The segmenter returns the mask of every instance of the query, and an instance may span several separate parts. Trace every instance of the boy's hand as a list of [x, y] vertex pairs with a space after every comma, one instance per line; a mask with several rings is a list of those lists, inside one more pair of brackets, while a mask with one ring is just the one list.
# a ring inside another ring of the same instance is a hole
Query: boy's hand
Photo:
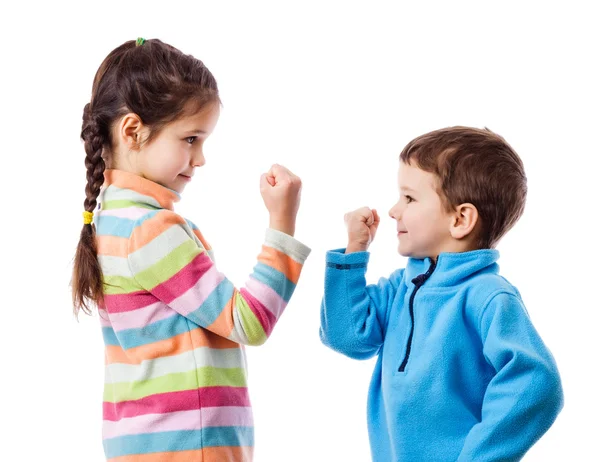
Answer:
[[277, 164], [271, 166], [268, 172], [261, 175], [260, 182], [260, 191], [266, 207], [270, 215], [270, 228], [278, 230], [292, 236], [294, 235], [295, 229], [296, 216], [299, 208], [302, 183], [300, 179], [286, 168]]
[[362, 251], [366, 251], [373, 240], [380, 222], [380, 218], [375, 209], [370, 209], [367, 207], [363, 207], [352, 212], [346, 213], [344, 217], [348, 233], [348, 244], [345, 253], [349, 253]]

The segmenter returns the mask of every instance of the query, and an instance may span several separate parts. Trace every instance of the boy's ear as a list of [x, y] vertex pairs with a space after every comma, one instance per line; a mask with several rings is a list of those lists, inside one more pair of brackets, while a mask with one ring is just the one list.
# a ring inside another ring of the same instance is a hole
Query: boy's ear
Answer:
[[450, 225], [450, 232], [452, 237], [456, 239], [463, 239], [473, 232], [479, 220], [479, 216], [477, 208], [472, 203], [464, 203], [456, 206], [454, 212], [452, 215], [452, 221]]
[[145, 131], [145, 127], [138, 115], [134, 113], [128, 113], [121, 118], [118, 128], [118, 136], [123, 144], [129, 149], [138, 150], [141, 144], [143, 132]]

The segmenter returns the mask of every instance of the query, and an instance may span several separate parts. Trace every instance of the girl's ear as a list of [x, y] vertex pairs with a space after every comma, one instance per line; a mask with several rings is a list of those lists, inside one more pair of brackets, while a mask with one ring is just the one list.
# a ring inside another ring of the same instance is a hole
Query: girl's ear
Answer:
[[121, 118], [118, 127], [118, 140], [121, 145], [125, 146], [127, 150], [139, 150], [141, 145], [143, 132], [145, 131], [145, 127], [138, 115], [134, 113], [128, 113]]
[[479, 216], [477, 208], [473, 204], [467, 203], [463, 203], [456, 207], [452, 215], [452, 221], [450, 227], [450, 232], [453, 238], [458, 239], [463, 239], [473, 232], [474, 229], [478, 222]]

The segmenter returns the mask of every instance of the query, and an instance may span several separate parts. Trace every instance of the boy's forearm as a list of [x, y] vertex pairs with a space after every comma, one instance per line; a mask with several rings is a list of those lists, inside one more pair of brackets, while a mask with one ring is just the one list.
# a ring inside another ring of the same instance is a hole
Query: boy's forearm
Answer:
[[384, 336], [382, 326], [386, 311], [393, 298], [392, 294], [393, 290], [389, 281], [383, 277], [378, 285], [367, 286], [365, 276], [369, 256], [367, 252], [346, 254], [343, 248], [327, 253], [325, 284], [325, 292], [321, 306], [321, 323], [320, 336], [323, 343], [333, 349], [347, 356], [357, 359], [367, 359], [376, 354], [383, 342]]
[[482, 403], [481, 421], [470, 430], [458, 461], [485, 460], [519, 460], [552, 425], [563, 405], [563, 391], [556, 363], [531, 323], [519, 298], [511, 294], [499, 294], [492, 299], [489, 307], [482, 317], [482, 336], [486, 360], [497, 370], [489, 384]]
[[[553, 424], [563, 405], [563, 394], [557, 371], [549, 370], [543, 373], [538, 371], [519, 378], [523, 384], [521, 390], [499, 379], [488, 388], [482, 412], [482, 421], [473, 427], [467, 437], [458, 460], [460, 462], [487, 460], [519, 461], [525, 454]], [[499, 375], [515, 377], [516, 373], [508, 371], [501, 371]]]

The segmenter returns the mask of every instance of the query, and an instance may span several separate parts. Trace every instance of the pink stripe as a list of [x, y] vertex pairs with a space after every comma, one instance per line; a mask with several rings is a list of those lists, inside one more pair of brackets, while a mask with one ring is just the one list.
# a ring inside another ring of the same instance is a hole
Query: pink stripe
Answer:
[[276, 319], [278, 319], [288, 303], [278, 295], [271, 287], [251, 277], [247, 280], [246, 285], [247, 290], [274, 315]]
[[197, 409], [189, 411], [183, 411], [164, 414], [149, 414], [136, 417], [122, 419], [118, 421], [113, 421], [105, 420], [103, 423], [103, 438], [105, 439], [127, 435], [131, 435], [143, 433], [152, 433], [165, 431], [188, 430], [196, 430], [201, 428], [201, 419], [200, 410]]
[[132, 311], [130, 311], [119, 313], [112, 313], [110, 317], [112, 325], [115, 331], [116, 332], [127, 329], [140, 328], [169, 317], [178, 315], [175, 311], [165, 304], [159, 301], [149, 306]]
[[204, 427], [229, 426], [253, 426], [253, 422], [252, 407], [232, 407], [203, 407], [202, 412], [202, 422]]
[[196, 430], [204, 427], [227, 426], [253, 426], [252, 412], [250, 407], [208, 407], [201, 410], [198, 409], [161, 414], [150, 414], [113, 421], [105, 420], [103, 424], [103, 438], [105, 439], [128, 435], [184, 430]]
[[99, 216], [111, 216], [121, 218], [125, 218], [133, 220], [136, 220], [152, 211], [148, 209], [135, 207], [127, 207], [127, 208], [104, 210], [100, 212]]
[[146, 291], [138, 291], [127, 294], [111, 295], [105, 295], [104, 298], [106, 308], [111, 314], [135, 310], [149, 306], [157, 302], [157, 298], [153, 295]]
[[268, 310], [245, 289], [243, 287], [239, 292], [248, 304], [251, 310], [255, 315], [261, 324], [262, 327], [268, 337], [271, 333], [277, 320], [272, 313]]
[[106, 310], [98, 307], [98, 311], [100, 323], [102, 327], [111, 327], [111, 324], [109, 320], [109, 316]]
[[[209, 271], [213, 263], [205, 251], [198, 255], [187, 265], [176, 274], [166, 281], [156, 286], [152, 291], [155, 296], [166, 303], [170, 305], [172, 301], [176, 299], [196, 285], [203, 275]], [[199, 304], [193, 308], [198, 309]], [[205, 299], [206, 294], [202, 295]]]
[[215, 265], [212, 265], [204, 275], [189, 290], [170, 303], [170, 306], [181, 314], [185, 316], [198, 309], [217, 287], [225, 278], [223, 274], [218, 272]]
[[238, 406], [250, 406], [247, 387], [207, 387], [203, 388], [176, 392], [157, 394], [137, 400], [114, 403], [110, 402], [103, 402], [103, 416], [104, 420], [116, 421], [124, 418], [150, 414], [158, 414], [199, 409], [201, 401], [203, 407]]

